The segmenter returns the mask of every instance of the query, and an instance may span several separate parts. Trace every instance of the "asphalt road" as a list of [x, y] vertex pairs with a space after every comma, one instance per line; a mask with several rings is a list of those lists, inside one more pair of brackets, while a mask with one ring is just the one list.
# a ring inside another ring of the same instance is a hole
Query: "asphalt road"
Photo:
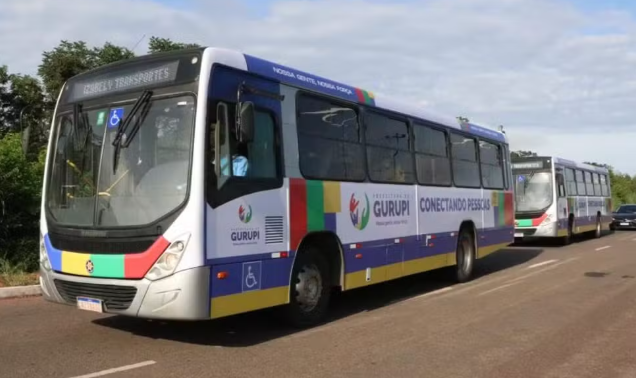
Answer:
[[445, 271], [432, 272], [371, 288], [360, 289], [337, 297], [329, 323], [312, 329], [298, 332], [279, 325], [269, 310], [213, 322], [189, 323], [163, 323], [82, 312], [71, 307], [49, 304], [38, 298], [0, 301], [0, 377], [193, 377], [471, 377], [577, 377], [636, 377], [636, 233], [618, 232], [599, 239], [583, 240], [566, 247], [534, 244], [510, 248], [483, 259], [478, 266], [478, 278], [468, 284], [454, 285], [445, 280]]

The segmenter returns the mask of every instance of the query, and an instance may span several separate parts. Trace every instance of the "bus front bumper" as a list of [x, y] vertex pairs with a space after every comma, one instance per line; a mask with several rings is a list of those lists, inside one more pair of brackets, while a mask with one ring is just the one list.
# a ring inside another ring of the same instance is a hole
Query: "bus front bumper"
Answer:
[[528, 239], [533, 238], [554, 237], [558, 236], [558, 222], [551, 222], [547, 223], [543, 223], [537, 227], [515, 227], [515, 239]]
[[50, 271], [40, 267], [40, 285], [44, 299], [51, 302], [77, 306], [77, 297], [82, 297], [101, 300], [103, 305], [93, 308], [101, 308], [104, 313], [115, 314], [151, 319], [180, 320], [202, 320], [210, 318], [209, 267], [200, 267], [177, 272], [165, 278], [153, 281], [147, 279], [137, 280], [109, 279], [73, 276]]

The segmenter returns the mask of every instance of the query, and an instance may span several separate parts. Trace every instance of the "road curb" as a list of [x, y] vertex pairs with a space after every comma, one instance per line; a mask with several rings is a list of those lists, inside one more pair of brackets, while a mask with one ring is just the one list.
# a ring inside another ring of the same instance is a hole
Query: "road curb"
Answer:
[[41, 295], [41, 290], [40, 285], [32, 285], [28, 286], [22, 286], [14, 287], [0, 288], [0, 299], [7, 299], [20, 297], [33, 296], [37, 296]]

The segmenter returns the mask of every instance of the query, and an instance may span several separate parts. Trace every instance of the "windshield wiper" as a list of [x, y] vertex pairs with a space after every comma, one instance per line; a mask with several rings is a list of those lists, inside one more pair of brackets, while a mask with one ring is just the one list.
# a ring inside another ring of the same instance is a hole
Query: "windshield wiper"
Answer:
[[92, 136], [92, 129], [87, 114], [83, 112], [83, 105], [76, 102], [73, 106], [73, 124], [74, 130], [70, 141], [72, 148], [75, 152], [82, 152], [81, 165], [77, 172], [79, 175], [83, 175], [87, 158], [87, 154], [85, 153], [88, 143]]
[[524, 179], [523, 185], [524, 193], [525, 194], [529, 185], [530, 185], [530, 182], [534, 176], [536, 172], [535, 171], [531, 171]]
[[113, 173], [116, 173], [119, 156], [121, 148], [127, 148], [133, 139], [139, 128], [145, 115], [142, 113], [133, 126], [130, 134], [122, 144], [122, 139], [135, 116], [139, 111], [143, 107], [148, 104], [153, 93], [153, 91], [145, 90], [134, 104], [129, 114], [124, 118], [119, 127], [116, 136], [112, 143], [115, 148], [113, 156]]

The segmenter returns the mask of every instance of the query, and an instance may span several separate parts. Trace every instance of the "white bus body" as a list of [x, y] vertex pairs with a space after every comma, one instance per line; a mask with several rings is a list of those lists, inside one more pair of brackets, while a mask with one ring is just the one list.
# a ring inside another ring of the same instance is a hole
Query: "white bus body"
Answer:
[[570, 242], [572, 235], [591, 232], [597, 237], [602, 236], [602, 230], [608, 230], [611, 222], [611, 190], [609, 172], [606, 168], [589, 165], [551, 156], [546, 156], [517, 158], [513, 159], [512, 167], [515, 184], [515, 238], [520, 239], [545, 238], [561, 238], [566, 244]]
[[[148, 318], [193, 320], [215, 318], [281, 305], [295, 324], [313, 324], [324, 315], [331, 287], [348, 290], [446, 266], [455, 266], [458, 281], [470, 279], [474, 261], [513, 242], [514, 212], [508, 142], [504, 133], [427, 112], [353, 87], [234, 51], [207, 48], [138, 58], [104, 67], [69, 80], [57, 102], [47, 157], [41, 219], [41, 284], [45, 299], [90, 310]], [[250, 165], [246, 177], [224, 175], [226, 159], [245, 154]], [[240, 128], [235, 127], [236, 113], [241, 114]], [[132, 112], [137, 99], [140, 111]]]

